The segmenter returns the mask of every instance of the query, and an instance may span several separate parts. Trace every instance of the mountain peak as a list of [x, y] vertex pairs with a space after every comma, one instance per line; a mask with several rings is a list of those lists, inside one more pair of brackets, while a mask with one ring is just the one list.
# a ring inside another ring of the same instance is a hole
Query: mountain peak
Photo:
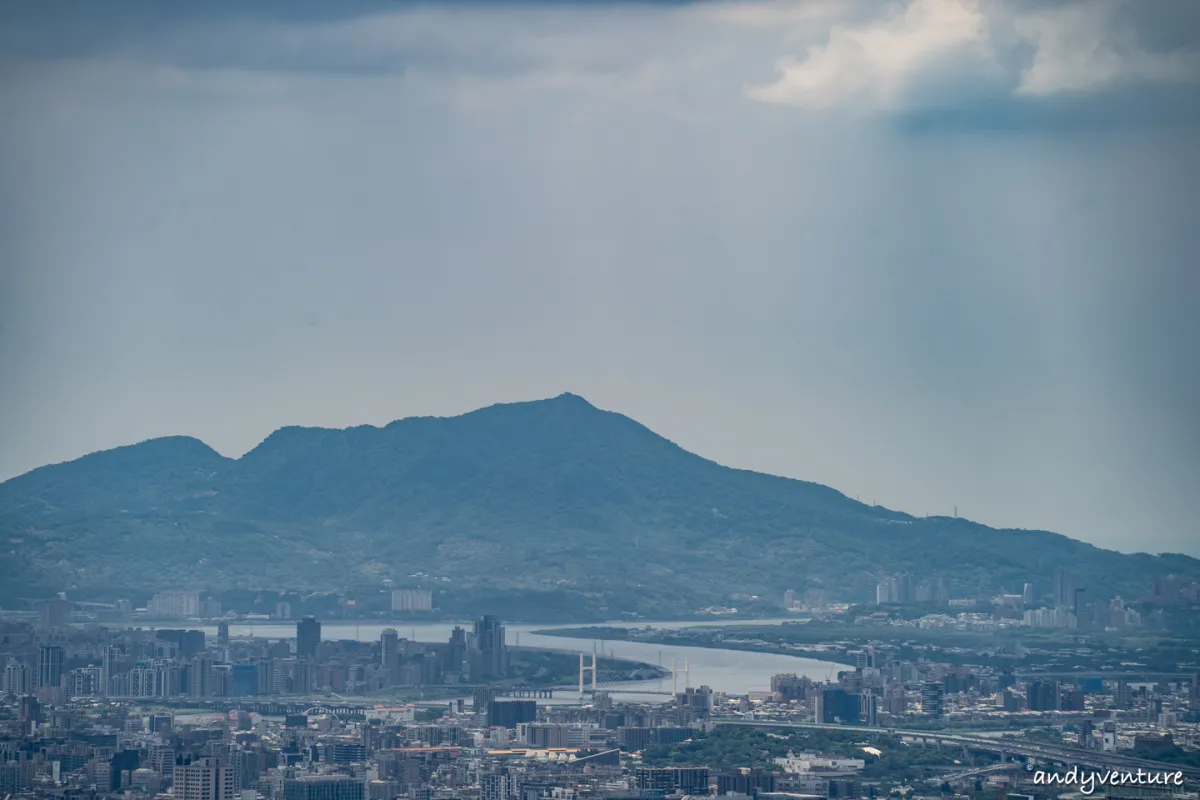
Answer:
[[1155, 573], [1200, 577], [1200, 562], [1124, 556], [1043, 532], [996, 531], [959, 520], [921, 519], [858, 503], [829, 487], [725, 467], [693, 454], [616, 411], [598, 409], [578, 394], [566, 392], [550, 398], [491, 406], [454, 417], [411, 417], [380, 428], [281, 428], [240, 460], [225, 459], [194, 438], [170, 437], [40, 470], [0, 485], [0, 519], [10, 531], [54, 532], [23, 543], [20, 561], [0, 562], [0, 600], [8, 573], [26, 575], [52, 590], [94, 573], [97, 586], [167, 585], [344, 587], [361, 585], [367, 575], [428, 573], [450, 577], [446, 591], [462, 600], [486, 591], [526, 592], [532, 587], [569, 586], [574, 602], [603, 604], [604, 613], [673, 614], [724, 602], [731, 593], [780, 594], [787, 588], [832, 587], [845, 602], [873, 596], [878, 578], [901, 571], [929, 580], [944, 578], [960, 596], [1048, 579], [1056, 564], [1073, 563], [1079, 585], [1137, 593]]
[[582, 396], [569, 392], [564, 392], [545, 402], [555, 403], [564, 406], [571, 406], [595, 410], [599, 410]]
[[495, 415], [521, 415], [528, 419], [540, 418], [546, 415], [573, 417], [573, 413], [582, 413], [595, 412], [606, 416], [612, 412], [605, 412], [590, 403], [582, 396], [569, 392], [564, 392], [556, 396], [542, 399], [500, 403], [465, 413], [462, 417], [471, 418], [481, 415], [488, 418], [495, 418]]

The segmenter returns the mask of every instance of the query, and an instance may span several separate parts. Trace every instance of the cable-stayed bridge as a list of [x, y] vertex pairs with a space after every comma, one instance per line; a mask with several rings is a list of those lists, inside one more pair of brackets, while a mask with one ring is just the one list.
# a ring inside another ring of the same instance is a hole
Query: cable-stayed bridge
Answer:
[[[599, 664], [598, 654], [594, 651], [590, 654], [579, 653], [579, 671], [578, 690], [580, 698], [603, 691], [612, 691], [622, 694], [634, 694], [664, 696], [674, 696], [690, 687], [690, 677], [688, 663], [685, 658], [682, 668], [673, 660], [670, 672], [671, 687], [669, 691], [665, 689], [647, 689], [625, 688], [640, 683]], [[682, 678], [682, 688], [679, 682]]]

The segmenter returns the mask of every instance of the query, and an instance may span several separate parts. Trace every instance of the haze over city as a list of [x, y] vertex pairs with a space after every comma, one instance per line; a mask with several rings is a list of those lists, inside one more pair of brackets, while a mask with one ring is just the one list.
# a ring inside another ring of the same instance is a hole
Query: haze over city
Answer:
[[490, 404], [576, 393], [723, 464], [819, 482], [861, 499], [918, 515], [958, 513], [991, 525], [1047, 529], [1118, 550], [1200, 554], [1192, 497], [1200, 476], [1196, 187], [1200, 181], [1196, 3], [915, 1], [903, 8], [877, 2], [481, 4], [247, 4], [74, 6], [53, 2], [0, 5], [0, 382], [0, 477], [156, 436], [188, 434], [237, 457], [282, 425], [345, 427], [420, 415], [454, 415]]
[[1200, 546], [1194, 505], [1200, 478], [1200, 0], [542, 0], [0, 1], [0, 798], [12, 800], [1200, 800]]

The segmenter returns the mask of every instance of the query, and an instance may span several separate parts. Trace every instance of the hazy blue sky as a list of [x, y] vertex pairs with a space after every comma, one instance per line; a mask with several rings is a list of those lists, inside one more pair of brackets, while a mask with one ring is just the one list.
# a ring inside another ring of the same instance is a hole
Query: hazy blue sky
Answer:
[[282, 424], [345, 426], [576, 392], [721, 463], [812, 480], [915, 514], [953, 511], [996, 526], [1043, 527], [1117, 549], [1200, 553], [1196, 505], [1200, 463], [1200, 4], [1192, 0], [956, 0], [615, 4], [194, 3], [0, 3], [0, 476], [163, 434], [194, 434], [227, 455], [240, 455]]

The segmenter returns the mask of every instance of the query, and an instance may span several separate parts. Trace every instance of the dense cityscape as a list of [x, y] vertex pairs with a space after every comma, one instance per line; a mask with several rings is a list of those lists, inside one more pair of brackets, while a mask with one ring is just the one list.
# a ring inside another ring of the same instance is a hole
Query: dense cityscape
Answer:
[[[1088, 651], [1078, 640], [1058, 648], [1029, 646], [1006, 663], [1003, 648], [972, 645], [969, 635], [993, 635], [1027, 612], [963, 621], [945, 612], [844, 626], [833, 641], [817, 633], [828, 620], [789, 591], [782, 604], [811, 612], [806, 625], [793, 622], [671, 628], [583, 629], [602, 642], [590, 652], [519, 647], [492, 614], [452, 628], [446, 641], [420, 641], [388, 626], [375, 637], [329, 638], [312, 614], [283, 626], [292, 609], [278, 607], [274, 626], [255, 631], [247, 619], [190, 590], [155, 593], [144, 608], [115, 602], [96, 623], [97, 607], [54, 596], [34, 614], [9, 614], [3, 623], [0, 790], [7, 797], [209, 800], [451, 800], [568, 800], [710, 795], [728, 797], [1047, 796], [1037, 770], [1074, 766], [1178, 777], [1180, 785], [1107, 787], [1107, 797], [1139, 797], [1182, 793], [1200, 777], [1200, 663], [1155, 666], [1132, 650], [1086, 670]], [[771, 676], [769, 686], [709, 687], [700, 668], [611, 659], [603, 643], [622, 640], [752, 651], [791, 652], [800, 668]], [[405, 588], [391, 595], [396, 616], [434, 611], [431, 591]], [[906, 577], [880, 584], [879, 596], [856, 620], [873, 620], [881, 605], [905, 605]], [[1055, 575], [1055, 607], [1065, 620], [1079, 613], [1067, 572]], [[922, 645], [912, 637], [940, 629], [920, 622], [942, 616], [959, 644]], [[787, 644], [788, 631], [807, 631], [819, 643]], [[1074, 657], [1074, 671], [1062, 668], [1064, 656]], [[585, 635], [562, 628], [548, 635]]]

